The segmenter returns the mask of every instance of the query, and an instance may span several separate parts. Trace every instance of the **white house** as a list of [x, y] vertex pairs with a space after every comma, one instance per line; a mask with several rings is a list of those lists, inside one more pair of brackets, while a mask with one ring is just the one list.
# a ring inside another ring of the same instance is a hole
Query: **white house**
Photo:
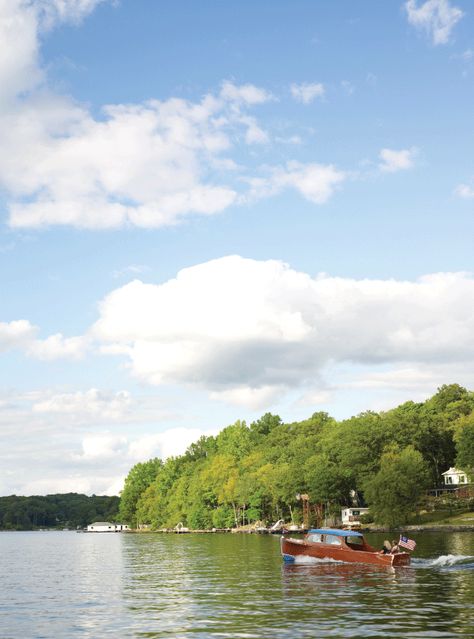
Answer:
[[350, 527], [356, 527], [361, 525], [360, 518], [363, 515], [369, 513], [369, 508], [355, 507], [351, 508], [346, 508], [342, 510], [342, 522], [343, 526]]
[[469, 483], [468, 477], [464, 471], [456, 469], [454, 466], [445, 471], [442, 475], [444, 479], [444, 485], [460, 485]]
[[125, 524], [116, 524], [108, 522], [95, 522], [87, 526], [87, 532], [119, 532], [129, 530], [129, 526]]

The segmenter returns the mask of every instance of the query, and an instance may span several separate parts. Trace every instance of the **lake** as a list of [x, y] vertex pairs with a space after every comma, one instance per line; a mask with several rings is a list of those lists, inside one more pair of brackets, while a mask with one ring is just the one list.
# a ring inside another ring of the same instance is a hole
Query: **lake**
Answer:
[[[413, 536], [418, 543], [412, 566], [398, 569], [322, 562], [284, 565], [280, 557], [278, 536], [228, 534], [188, 535], [139, 534], [77, 534], [73, 532], [2, 532], [0, 536], [0, 638], [5, 639], [55, 639], [81, 637], [203, 638], [392, 637], [434, 638], [474, 637], [474, 533], [419, 533]], [[380, 547], [386, 535], [367, 535], [369, 542]]]

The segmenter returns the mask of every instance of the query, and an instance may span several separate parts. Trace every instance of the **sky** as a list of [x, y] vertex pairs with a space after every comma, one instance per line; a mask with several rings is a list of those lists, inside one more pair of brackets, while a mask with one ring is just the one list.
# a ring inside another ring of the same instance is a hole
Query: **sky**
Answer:
[[211, 435], [240, 419], [250, 423], [268, 411], [293, 422], [324, 410], [340, 420], [367, 410], [385, 411], [407, 400], [423, 401], [444, 383], [457, 383], [474, 390], [474, 286], [473, 263], [474, 199], [474, 8], [468, 0], [334, 0], [241, 0], [237, 2], [177, 0], [0, 0], [0, 495], [71, 492], [117, 495], [130, 468], [139, 461], [180, 454], [203, 434]]

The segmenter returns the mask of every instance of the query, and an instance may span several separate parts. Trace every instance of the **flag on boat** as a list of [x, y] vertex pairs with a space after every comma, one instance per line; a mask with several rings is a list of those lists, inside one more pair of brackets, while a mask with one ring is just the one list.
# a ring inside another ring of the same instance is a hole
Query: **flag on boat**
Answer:
[[413, 551], [416, 547], [416, 543], [414, 540], [410, 539], [406, 536], [400, 535], [399, 543], [398, 545], [411, 551]]

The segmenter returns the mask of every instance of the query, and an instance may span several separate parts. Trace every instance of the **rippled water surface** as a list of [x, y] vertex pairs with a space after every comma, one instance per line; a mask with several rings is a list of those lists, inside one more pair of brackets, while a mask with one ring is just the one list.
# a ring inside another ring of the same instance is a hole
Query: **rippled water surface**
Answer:
[[[0, 639], [25, 639], [116, 636], [124, 637], [171, 638], [240, 637], [245, 638], [322, 637], [474, 637], [474, 533], [426, 533], [415, 535], [418, 545], [411, 567], [393, 569], [351, 564], [323, 563], [284, 565], [279, 554], [279, 537], [246, 535], [77, 534], [72, 532], [37, 532], [33, 533], [0, 533]], [[368, 541], [380, 546], [383, 537], [369, 534]]]

